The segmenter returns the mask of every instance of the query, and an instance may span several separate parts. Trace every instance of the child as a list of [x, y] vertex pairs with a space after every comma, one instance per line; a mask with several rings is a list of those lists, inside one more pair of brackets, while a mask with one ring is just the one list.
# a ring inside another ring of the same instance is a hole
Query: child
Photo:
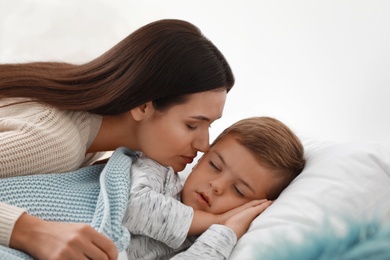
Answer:
[[133, 160], [130, 177], [130, 192], [126, 211], [123, 217], [123, 224], [131, 233], [130, 244], [126, 250], [129, 259], [197, 259], [201, 257], [209, 259], [227, 259], [236, 242], [247, 230], [251, 221], [275, 200], [283, 189], [302, 171], [304, 164], [302, 144], [290, 129], [278, 120], [266, 117], [255, 117], [239, 121], [222, 132], [203, 156], [188, 177], [182, 189], [179, 176], [169, 167], [165, 167], [149, 158], [143, 157]]
[[[235, 213], [234, 208], [252, 210], [251, 205], [256, 205], [256, 200], [266, 199], [275, 200], [281, 192], [303, 169], [305, 162], [303, 158], [303, 148], [298, 138], [292, 133], [290, 129], [278, 120], [266, 117], [255, 117], [241, 120], [223, 131], [215, 140], [207, 153], [205, 153], [186, 180], [181, 191], [179, 177], [167, 168], [164, 173], [164, 168], [149, 160], [136, 161], [137, 167], [132, 176], [132, 188], [130, 192], [130, 203], [127, 212], [138, 212], [138, 214], [127, 214], [124, 220], [124, 225], [128, 227], [133, 235], [141, 232], [142, 236], [133, 236], [130, 246], [127, 251], [130, 260], [137, 258], [137, 253], [146, 259], [155, 259], [165, 254], [168, 260], [179, 251], [183, 250], [193, 243], [195, 239], [190, 235], [199, 235], [205, 231], [187, 251], [175, 256], [197, 259], [201, 257], [208, 259], [222, 259], [227, 258], [236, 242], [248, 228], [251, 221], [268, 206], [269, 202], [261, 201], [254, 214], [244, 213], [240, 216], [247, 215], [249, 219], [232, 223], [225, 220]], [[151, 214], [158, 211], [158, 216]], [[144, 253], [138, 253], [141, 248]], [[190, 237], [186, 241], [187, 233]], [[183, 204], [179, 203], [180, 197]], [[235, 229], [238, 225], [239, 231]]]

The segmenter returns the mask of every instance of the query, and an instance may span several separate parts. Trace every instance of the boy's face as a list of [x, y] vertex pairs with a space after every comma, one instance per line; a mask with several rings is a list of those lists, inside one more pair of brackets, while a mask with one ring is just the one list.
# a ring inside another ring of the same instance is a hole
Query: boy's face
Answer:
[[216, 214], [222, 213], [256, 199], [265, 199], [266, 197], [269, 185], [272, 185], [273, 175], [271, 170], [265, 167], [259, 162], [255, 158], [248, 149], [241, 145], [232, 136], [228, 135], [213, 146], [200, 160], [186, 180], [181, 193], [183, 203], [196, 209]]

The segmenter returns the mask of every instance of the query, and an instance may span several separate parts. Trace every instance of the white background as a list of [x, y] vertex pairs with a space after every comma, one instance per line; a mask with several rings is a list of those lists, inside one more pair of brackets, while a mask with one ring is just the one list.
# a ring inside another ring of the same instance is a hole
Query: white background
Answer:
[[357, 141], [390, 142], [390, 0], [267, 0], [154, 0], [0, 0], [0, 62], [47, 60], [60, 60], [70, 62], [84, 62], [96, 57], [111, 47], [140, 26], [158, 19], [175, 18], [187, 20], [198, 26], [208, 38], [212, 40], [226, 56], [236, 76], [236, 84], [228, 97], [223, 118], [215, 123], [211, 129], [211, 141], [225, 127], [244, 117], [265, 115], [275, 117], [285, 122], [301, 136], [313, 138], [319, 141]]
[[244, 117], [265, 115], [275, 117], [286, 123], [301, 136], [306, 136], [322, 141], [361, 141], [390, 142], [389, 100], [390, 90], [390, 1], [384, 0], [321, 0], [271, 0], [267, 1], [257, 0], [195, 0], [191, 1], [175, 0], [152, 1], [148, 0], [0, 0], [0, 62], [43, 60], [60, 60], [70, 62], [84, 62], [96, 57], [111, 47], [140, 26], [158, 19], [175, 18], [187, 20], [197, 25], [208, 38], [213, 41], [228, 59], [236, 78], [236, 85], [228, 96], [223, 118], [211, 127], [211, 141], [225, 127]]

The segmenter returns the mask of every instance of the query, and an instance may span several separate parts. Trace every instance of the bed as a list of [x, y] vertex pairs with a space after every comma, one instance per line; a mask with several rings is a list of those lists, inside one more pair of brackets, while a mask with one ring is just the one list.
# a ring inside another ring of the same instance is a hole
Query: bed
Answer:
[[[281, 194], [273, 204], [254, 220], [248, 231], [238, 242], [229, 259], [237, 260], [252, 259], [282, 260], [283, 259], [390, 259], [390, 165], [390, 144], [382, 143], [353, 143], [319, 142], [303, 139], [307, 163], [303, 171]], [[13, 196], [19, 192], [15, 187], [25, 191], [33, 185], [46, 185], [50, 188], [44, 190], [62, 198], [69, 196], [66, 201], [76, 200], [70, 204], [73, 209], [75, 203], [84, 203], [77, 214], [83, 217], [82, 222], [90, 223], [99, 230], [112, 238], [119, 249], [123, 250], [129, 241], [129, 233], [120, 225], [127, 203], [129, 187], [123, 184], [129, 182], [128, 170], [132, 161], [127, 155], [127, 150], [119, 149], [114, 152], [106, 166], [100, 165], [84, 168], [69, 174], [39, 175], [24, 177], [25, 183], [16, 178], [10, 178], [3, 181], [0, 196], [5, 202], [34, 210], [36, 199], [41, 198], [47, 203], [44, 197], [25, 197]], [[36, 215], [42, 214], [53, 220], [74, 222], [72, 213], [65, 216], [57, 215], [64, 207], [63, 199], [50, 202], [54, 205], [37, 208]], [[11, 249], [1, 248], [0, 256], [7, 255], [8, 259], [30, 259], [29, 257]], [[71, 181], [68, 188], [64, 189], [63, 177]], [[120, 260], [128, 259], [123, 251], [119, 256]], [[61, 183], [57, 190], [52, 184]], [[79, 199], [84, 193], [89, 195], [83, 199]], [[59, 209], [53, 211], [53, 206]], [[71, 216], [72, 219], [62, 219]], [[15, 181], [17, 185], [12, 186]]]

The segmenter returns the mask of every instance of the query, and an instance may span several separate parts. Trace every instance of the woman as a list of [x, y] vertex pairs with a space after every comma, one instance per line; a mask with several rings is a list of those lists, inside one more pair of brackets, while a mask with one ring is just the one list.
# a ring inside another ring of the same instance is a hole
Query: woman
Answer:
[[[227, 93], [234, 86], [234, 78], [228, 63], [218, 49], [192, 24], [179, 20], [161, 20], [149, 24], [137, 30], [101, 56], [87, 64], [75, 65], [63, 63], [45, 62], [0, 65], [0, 153], [1, 177], [54, 172], [66, 172], [90, 164], [100, 152], [111, 151], [121, 146], [140, 151], [156, 158], [164, 164], [172, 166], [175, 171], [181, 171], [196, 155], [198, 151], [205, 152], [209, 145], [208, 128], [213, 121], [221, 117]], [[6, 228], [0, 232], [0, 243], [24, 251], [37, 258], [48, 259], [79, 259], [88, 258], [117, 259], [117, 253], [113, 243], [87, 225], [48, 222], [26, 214], [23, 209], [15, 208], [3, 203], [0, 207], [0, 225]]]

